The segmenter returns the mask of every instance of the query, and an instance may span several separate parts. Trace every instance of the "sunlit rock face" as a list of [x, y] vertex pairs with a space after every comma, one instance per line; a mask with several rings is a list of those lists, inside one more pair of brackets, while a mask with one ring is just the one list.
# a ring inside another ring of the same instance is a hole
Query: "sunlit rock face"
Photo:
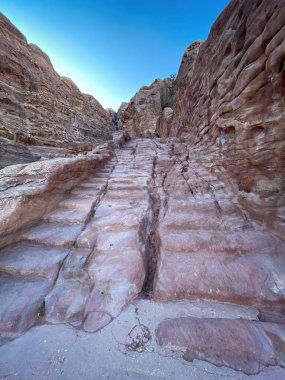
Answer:
[[[0, 14], [0, 149], [0, 168], [12, 164], [29, 162], [44, 158], [57, 157], [67, 153], [63, 149], [71, 148], [89, 150], [95, 145], [109, 138], [111, 133], [115, 128], [109, 112], [105, 111], [96, 99], [89, 95], [83, 94], [71, 80], [60, 76], [55, 72], [48, 56], [35, 45], [27, 43], [26, 39], [10, 22], [4, 15]], [[49, 147], [61, 148], [50, 151]]]
[[171, 134], [185, 138], [192, 150], [203, 155], [212, 155], [213, 165], [223, 166], [240, 189], [240, 200], [252, 216], [266, 224], [284, 238], [284, 207], [285, 139], [285, 69], [284, 65], [285, 53], [285, 2], [277, 0], [268, 1], [264, 0], [243, 1], [233, 0], [220, 16], [213, 26], [208, 39], [200, 46], [198, 54], [190, 70], [181, 84], [178, 92]]
[[163, 110], [167, 107], [173, 108], [175, 103], [176, 91], [175, 80], [170, 78], [164, 79], [157, 79], [149, 86], [143, 86], [134, 96], [128, 104], [123, 106], [123, 113], [121, 109], [121, 114], [119, 123], [121, 123], [124, 129], [132, 138], [137, 137], [155, 137], [159, 136], [157, 129], [158, 122]]

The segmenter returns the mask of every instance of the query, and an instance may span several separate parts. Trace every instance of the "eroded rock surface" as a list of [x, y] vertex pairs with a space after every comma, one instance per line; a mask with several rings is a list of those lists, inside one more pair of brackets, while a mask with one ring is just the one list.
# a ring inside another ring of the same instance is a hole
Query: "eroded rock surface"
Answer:
[[176, 91], [175, 80], [170, 78], [164, 79], [157, 79], [149, 86], [142, 87], [134, 96], [127, 105], [123, 104], [118, 112], [119, 124], [129, 134], [131, 138], [138, 137], [148, 137], [161, 136], [160, 134], [162, 129], [158, 125], [159, 118], [161, 117], [163, 111], [166, 107], [171, 108], [174, 106], [176, 97]]
[[252, 220], [248, 219], [244, 210], [238, 202], [238, 190], [226, 172], [212, 165], [210, 157], [197, 158], [195, 152], [191, 152], [187, 144], [173, 141], [168, 143], [156, 143], [157, 160], [155, 170], [155, 184], [160, 200], [160, 211], [157, 224], [156, 235], [158, 255], [158, 260], [153, 290], [155, 298], [162, 300], [190, 298], [199, 298], [258, 305], [275, 303], [280, 305], [284, 302], [285, 290], [285, 278], [284, 243]]
[[[89, 176], [82, 180], [74, 187], [69, 195], [65, 195], [55, 210], [45, 214], [43, 220], [34, 227], [23, 232], [20, 236], [21, 241], [15, 245], [5, 247], [0, 254], [0, 276], [2, 281], [0, 331], [5, 338], [23, 332], [36, 321], [41, 306], [46, 321], [54, 323], [70, 323], [89, 332], [94, 332], [100, 329], [117, 317], [121, 310], [140, 293], [144, 285], [148, 263], [147, 257], [148, 241], [148, 227], [152, 219], [152, 208], [148, 189], [148, 185], [153, 173], [153, 147], [148, 145], [148, 141], [140, 140], [128, 143], [124, 149], [117, 149], [115, 157], [101, 168], [89, 170]], [[5, 302], [5, 298], [18, 298], [17, 302]], [[43, 289], [35, 295], [37, 286], [39, 281]], [[12, 288], [8, 285], [14, 281], [16, 285]], [[32, 307], [26, 309], [30, 301]], [[11, 322], [8, 329], [7, 320]], [[22, 283], [27, 285], [26, 290]]]
[[[128, 104], [123, 104], [117, 114], [107, 111], [133, 137], [164, 137], [160, 139], [135, 139], [122, 146], [128, 138], [118, 133], [114, 139], [117, 154], [112, 158], [107, 146], [80, 157], [8, 168], [2, 172], [4, 194], [1, 201], [4, 206], [0, 226], [4, 232], [0, 257], [0, 334], [3, 342], [21, 334], [38, 322], [56, 324], [67, 323], [86, 332], [97, 332], [114, 320], [139, 295], [152, 300], [153, 310], [149, 327], [140, 321], [138, 307], [134, 311], [137, 324], [129, 329], [123, 346], [127, 352], [143, 353], [154, 347], [154, 333], [165, 358], [165, 349], [169, 349], [186, 363], [201, 359], [222, 367], [220, 377], [248, 378], [236, 370], [251, 375], [260, 373], [260, 378], [268, 379], [265, 367], [275, 367], [274, 373], [284, 374], [285, 342], [284, 322], [285, 316], [284, 173], [284, 40], [285, 2], [275, 0], [233, 0], [214, 25], [207, 41], [194, 43], [186, 51], [176, 80], [156, 80], [151, 86], [142, 88]], [[202, 311], [193, 304], [204, 304]], [[57, 191], [63, 185], [64, 191]]]
[[[182, 351], [184, 360], [200, 359], [248, 373], [257, 373], [267, 366], [284, 366], [283, 328], [277, 325], [284, 322], [285, 268], [284, 243], [266, 229], [247, 217], [238, 201], [238, 189], [225, 171], [211, 165], [210, 158], [191, 156], [187, 145], [176, 139], [160, 140], [136, 139], [115, 150], [116, 155], [102, 166], [89, 171], [89, 176], [80, 180], [60, 201], [56, 209], [46, 213], [37, 225], [22, 232], [19, 243], [7, 246], [0, 251], [0, 280], [1, 284], [0, 325], [2, 343], [23, 333], [34, 324], [47, 322], [53, 324], [67, 323], [86, 332], [97, 332], [118, 317], [122, 310], [141, 294], [156, 301], [181, 302], [185, 300], [190, 303], [203, 298], [209, 306], [215, 301], [255, 306], [251, 315], [256, 321], [259, 314], [262, 321], [277, 322], [272, 324], [258, 322], [248, 325], [236, 319], [219, 327], [220, 320], [210, 321], [199, 327], [172, 322], [162, 322], [157, 331], [158, 343], [167, 348], [176, 336], [171, 330], [176, 330], [177, 338], [173, 344], [178, 352]], [[138, 325], [128, 337], [127, 347], [144, 352], [143, 344], [150, 342], [149, 328]], [[192, 330], [206, 333], [194, 339], [197, 345], [191, 350], [181, 340], [181, 336], [190, 342]], [[216, 332], [207, 345], [211, 325]], [[227, 338], [227, 344], [219, 350], [217, 342], [222, 342]], [[234, 356], [236, 344], [239, 348], [238, 355]], [[266, 336], [270, 340], [265, 350]], [[222, 339], [217, 331], [223, 331]], [[188, 316], [186, 307], [183, 316]], [[157, 327], [154, 319], [152, 328]], [[214, 311], [210, 316], [217, 317]], [[240, 306], [230, 305], [234, 309]]]
[[193, 361], [194, 359], [207, 360], [219, 366], [226, 366], [243, 372], [250, 375], [258, 373], [265, 367], [278, 365], [284, 367], [285, 327], [284, 325], [267, 324], [245, 320], [210, 318], [190, 318], [169, 319], [160, 323], [156, 331], [157, 340], [159, 344], [173, 350], [183, 351], [183, 358], [187, 361]]
[[66, 155], [70, 149], [81, 150], [91, 150], [94, 146], [111, 137], [111, 133], [115, 128], [110, 113], [103, 108], [96, 99], [89, 95], [82, 94], [75, 84], [68, 78], [59, 76], [55, 71], [48, 56], [35, 45], [27, 43], [26, 39], [10, 22], [4, 15], [0, 13], [0, 106], [0, 168], [15, 164], [35, 161], [41, 158], [47, 158]]
[[285, 132], [284, 128], [285, 116], [284, 96], [285, 90], [285, 71], [284, 67], [285, 47], [285, 1], [275, 0], [271, 1], [263, 0], [245, 1], [233, 0], [220, 16], [214, 24], [207, 40], [200, 46], [198, 54], [190, 71], [178, 89], [177, 100], [174, 112], [172, 135], [185, 137], [192, 149], [196, 148], [196, 154], [212, 156], [213, 164], [225, 168], [230, 176], [237, 184], [240, 191], [240, 200], [252, 216], [277, 232], [281, 237], [285, 235], [284, 212], [284, 183], [285, 163], [284, 156]]
[[[78, 156], [71, 158], [60, 158], [27, 164], [13, 165], [0, 170], [0, 247], [17, 241], [23, 229], [35, 223], [47, 213], [55, 208], [59, 201], [66, 197], [66, 192], [76, 185], [86, 177], [95, 169], [100, 167], [112, 154], [112, 144], [105, 144], [84, 155]], [[118, 135], [115, 140], [117, 145], [121, 142]], [[79, 215], [73, 212], [74, 218], [79, 217]]]

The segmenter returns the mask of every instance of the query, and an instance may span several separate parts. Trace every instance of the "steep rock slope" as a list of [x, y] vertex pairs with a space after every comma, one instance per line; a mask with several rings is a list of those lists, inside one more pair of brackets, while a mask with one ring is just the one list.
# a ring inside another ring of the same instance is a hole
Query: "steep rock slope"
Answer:
[[127, 105], [123, 104], [123, 107], [119, 111], [119, 125], [122, 125], [124, 129], [132, 138], [137, 137], [151, 137], [159, 135], [157, 131], [161, 129], [159, 126], [160, 121], [160, 117], [162, 117], [163, 111], [166, 107], [172, 109], [175, 103], [175, 98], [176, 90], [175, 81], [170, 78], [164, 79], [157, 79], [149, 86], [144, 86], [138, 91]]
[[[0, 168], [11, 164], [29, 162], [51, 155], [63, 155], [67, 152], [61, 148], [91, 149], [86, 144], [93, 145], [108, 139], [115, 128], [108, 112], [104, 110], [97, 100], [89, 95], [82, 94], [75, 84], [69, 79], [58, 75], [53, 68], [48, 56], [35, 45], [27, 43], [26, 39], [10, 22], [4, 15], [0, 13], [0, 163]], [[48, 147], [57, 147], [62, 149], [52, 149]]]
[[190, 71], [179, 88], [171, 135], [184, 137], [196, 154], [212, 155], [213, 165], [223, 166], [239, 186], [240, 200], [245, 206], [249, 213], [284, 236], [285, 132], [285, 95], [285, 0], [268, 0], [233, 0], [220, 16], [213, 26], [208, 39], [202, 45]]

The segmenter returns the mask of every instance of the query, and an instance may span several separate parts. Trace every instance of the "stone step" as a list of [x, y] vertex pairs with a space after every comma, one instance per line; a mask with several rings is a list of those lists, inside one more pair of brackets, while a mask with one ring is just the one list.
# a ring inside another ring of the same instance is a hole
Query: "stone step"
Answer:
[[45, 277], [50, 279], [53, 281], [56, 277], [59, 269], [62, 262], [69, 252], [69, 249], [57, 248], [48, 248], [46, 247], [29, 245], [24, 243], [18, 243], [17, 245], [13, 245], [5, 248], [0, 251], [0, 273], [4, 273], [17, 276], [21, 275], [26, 276]]
[[45, 297], [52, 288], [53, 282], [47, 278], [41, 277], [19, 276], [14, 276], [0, 273], [0, 334], [9, 337], [24, 332], [34, 324], [37, 322], [39, 310], [43, 303]]
[[107, 184], [108, 178], [104, 178], [95, 176], [93, 177], [88, 177], [88, 181], [87, 181], [83, 183], [96, 184], [94, 185], [98, 184], [100, 185], [104, 184]]
[[105, 186], [107, 182], [105, 179], [99, 178], [88, 178], [88, 180], [80, 183], [79, 187], [91, 187], [91, 188], [97, 185], [103, 187], [101, 186]]
[[90, 209], [83, 210], [73, 209], [60, 208], [56, 210], [47, 215], [44, 219], [46, 221], [50, 223], [60, 223], [72, 225], [73, 224], [81, 224], [85, 223], [87, 219], [90, 212]]
[[220, 252], [241, 254], [266, 253], [277, 253], [280, 249], [279, 242], [269, 235], [262, 232], [254, 231], [253, 230], [232, 232], [225, 234], [223, 230], [219, 231], [198, 231], [194, 230], [190, 232], [186, 231], [180, 231], [167, 229], [166, 233], [161, 236], [161, 249], [168, 252], [179, 253], [189, 253], [209, 252], [211, 253]]
[[100, 196], [102, 189], [94, 188], [96, 189], [90, 188], [82, 188], [78, 187], [73, 190], [72, 189], [71, 195], [75, 197], [79, 198], [83, 200], [82, 197], [85, 200], [89, 199], [92, 204], [94, 200], [95, 200]]
[[106, 186], [107, 185], [106, 181], [98, 182], [93, 182], [87, 181], [89, 182], [83, 182], [76, 188], [79, 190], [83, 189], [94, 190], [103, 190]]
[[106, 199], [110, 200], [119, 201], [122, 199], [127, 199], [125, 200], [131, 201], [144, 200], [146, 196], [146, 195], [141, 189], [135, 188], [130, 190], [128, 189], [122, 189], [120, 190], [117, 188], [112, 189], [112, 187], [107, 189], [109, 190], [108, 191], [106, 195]]
[[266, 367], [278, 365], [284, 367], [285, 363], [285, 325], [269, 324], [254, 321], [220, 318], [206, 318], [180, 317], [182, 318], [168, 319], [161, 322], [156, 329], [156, 338], [159, 345], [169, 348], [180, 353], [182, 351], [184, 360], [191, 362], [195, 359], [201, 360], [205, 360], [219, 367], [224, 366], [252, 375], [256, 374]]
[[97, 172], [91, 175], [87, 178], [88, 182], [90, 179], [94, 179], [103, 180], [107, 181], [108, 177], [109, 179], [110, 173], [103, 173]]
[[26, 232], [22, 234], [22, 239], [36, 244], [42, 244], [48, 246], [71, 247], [74, 245], [77, 237], [80, 233], [83, 226], [81, 225], [72, 225], [74, 226], [52, 223], [43, 223], [39, 225]]
[[233, 302], [239, 304], [249, 304], [254, 306], [279, 304], [280, 306], [284, 301], [285, 290], [284, 281], [284, 274], [279, 273], [278, 262], [270, 258], [270, 255], [260, 255], [260, 254], [245, 256], [236, 254], [204, 252], [188, 254], [174, 254], [170, 251], [168, 255], [164, 254], [160, 257], [158, 264], [158, 269], [154, 286], [154, 300], [195, 299], [205, 299], [223, 302]]
[[196, 211], [190, 213], [182, 212], [176, 215], [172, 218], [166, 214], [163, 223], [163, 230], [177, 233], [189, 231], [190, 234], [192, 230], [211, 231], [219, 231], [223, 233], [225, 231], [234, 231], [243, 229], [247, 227], [247, 223], [242, 216], [231, 216], [219, 217], [214, 209], [214, 212], [210, 213], [211, 212], [202, 214]]
[[[80, 211], [84, 212], [88, 212], [91, 210], [95, 200], [81, 197], [72, 197], [64, 200], [59, 203], [59, 208], [64, 208], [73, 211], [77, 210]], [[99, 193], [97, 190], [96, 193], [94, 194], [92, 194], [95, 199], [95, 195], [96, 194], [97, 197]], [[81, 194], [79, 190], [77, 188], [76, 194]], [[83, 193], [83, 197], [85, 195], [84, 191]], [[74, 192], [71, 193], [74, 194]]]
[[182, 213], [188, 214], [195, 213], [199, 213], [202, 215], [209, 213], [220, 217], [227, 215], [242, 215], [241, 210], [235, 205], [227, 198], [224, 198], [216, 200], [211, 197], [208, 198], [196, 196], [196, 199], [188, 196], [187, 198], [178, 197], [176, 198], [171, 197], [168, 203], [168, 213], [175, 215]]

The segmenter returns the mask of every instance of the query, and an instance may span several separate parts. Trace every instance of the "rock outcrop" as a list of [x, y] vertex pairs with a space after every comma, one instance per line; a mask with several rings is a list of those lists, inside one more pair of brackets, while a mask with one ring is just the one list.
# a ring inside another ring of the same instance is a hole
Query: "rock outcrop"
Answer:
[[[240, 191], [240, 199], [250, 214], [276, 231], [279, 235], [284, 237], [285, 231], [284, 217], [285, 171], [284, 147], [285, 141], [285, 106], [284, 102], [285, 86], [285, 25], [285, 2], [277, 0], [261, 0], [245, 1], [233, 0], [220, 16], [213, 26], [207, 40], [200, 46], [198, 54], [190, 71], [178, 90], [171, 135], [184, 137], [196, 154], [212, 156], [213, 165], [223, 166], [238, 185]], [[183, 76], [185, 63], [178, 72]]]
[[134, 96], [126, 106], [124, 103], [119, 112], [119, 124], [123, 126], [124, 129], [132, 138], [137, 137], [157, 137], [162, 129], [159, 121], [165, 108], [173, 108], [175, 103], [176, 93], [175, 79], [167, 78], [165, 80], [157, 79], [149, 86], [142, 87]]
[[285, 330], [284, 325], [276, 325], [268, 323], [261, 323], [244, 320], [234, 320], [222, 318], [218, 319], [208, 318], [190, 318], [168, 319], [160, 323], [156, 331], [157, 339], [159, 344], [178, 351], [182, 351], [184, 360], [191, 362], [195, 359], [206, 360], [218, 366], [226, 366], [243, 372], [250, 375], [258, 373], [264, 368], [273, 365], [285, 366], [284, 353], [282, 348], [285, 344]]
[[67, 192], [79, 182], [89, 175], [89, 173], [102, 165], [112, 154], [111, 144], [107, 144], [99, 146], [87, 154], [69, 158], [59, 158], [26, 164], [12, 165], [0, 170], [0, 248], [10, 243], [17, 241], [23, 229], [35, 223], [46, 213], [54, 209], [60, 200], [65, 197]]
[[117, 112], [117, 126], [119, 130], [122, 130], [123, 128], [123, 117], [126, 107], [127, 109], [128, 103], [126, 102], [122, 102]]
[[[73, 157], [8, 167], [0, 171], [1, 188], [0, 211], [0, 344], [23, 333], [37, 322], [55, 324], [67, 323], [86, 332], [97, 332], [116, 318], [130, 302], [136, 322], [132, 328], [127, 313], [117, 322], [126, 339], [125, 345], [112, 328], [104, 330], [114, 337], [119, 351], [153, 354], [159, 345], [162, 360], [181, 357], [185, 361], [207, 361], [218, 367], [222, 377], [242, 378], [261, 373], [259, 378], [267, 379], [269, 366], [284, 375], [285, 367], [285, 247], [284, 234], [285, 186], [284, 133], [285, 111], [284, 103], [285, 85], [285, 0], [233, 0], [215, 23], [207, 41], [193, 43], [186, 51], [176, 80], [156, 80], [151, 86], [142, 88], [128, 104], [122, 104], [117, 114], [112, 110], [103, 111], [135, 139], [128, 142], [129, 136], [120, 130], [114, 133], [113, 142]], [[139, 310], [135, 298], [143, 294], [144, 306]], [[212, 366], [201, 373], [216, 379]], [[90, 146], [85, 146], [86, 152], [95, 142], [91, 137]], [[123, 327], [122, 318], [128, 322], [128, 328]], [[173, 371], [170, 378], [178, 378]], [[195, 370], [203, 366], [194, 364]]]
[[63, 156], [69, 148], [86, 149], [86, 143], [90, 144], [88, 150], [110, 138], [115, 127], [108, 112], [104, 109], [94, 97], [81, 93], [77, 86], [68, 78], [61, 77], [55, 72], [48, 56], [35, 45], [27, 43], [26, 39], [10, 22], [4, 15], [0, 13], [0, 168], [13, 164], [29, 162], [45, 158]]
[[183, 85], [183, 83], [189, 75], [190, 77], [191, 75], [191, 71], [193, 67], [198, 54], [200, 48], [203, 42], [201, 41], [197, 41], [193, 43], [186, 49], [186, 50], [183, 56], [179, 69], [176, 79], [177, 84], [179, 87]]

